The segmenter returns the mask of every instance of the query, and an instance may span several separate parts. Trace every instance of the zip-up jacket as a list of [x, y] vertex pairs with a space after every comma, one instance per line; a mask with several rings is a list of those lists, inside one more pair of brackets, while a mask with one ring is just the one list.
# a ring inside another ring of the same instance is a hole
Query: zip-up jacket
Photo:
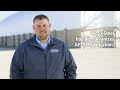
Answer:
[[47, 49], [45, 50], [39, 45], [35, 39], [36, 36], [34, 35], [33, 37], [19, 45], [16, 50], [13, 56], [10, 68], [10, 79], [76, 79], [76, 73], [77, 67], [72, 55], [65, 43], [62, 42], [62, 41], [55, 38], [51, 37], [51, 40], [47, 47]]

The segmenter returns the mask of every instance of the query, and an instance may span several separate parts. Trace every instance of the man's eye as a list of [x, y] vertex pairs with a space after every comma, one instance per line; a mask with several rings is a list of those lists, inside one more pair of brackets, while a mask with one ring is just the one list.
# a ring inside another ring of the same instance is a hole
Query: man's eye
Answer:
[[41, 26], [36, 26], [39, 27]]
[[43, 27], [46, 27], [46, 25], [43, 25]]

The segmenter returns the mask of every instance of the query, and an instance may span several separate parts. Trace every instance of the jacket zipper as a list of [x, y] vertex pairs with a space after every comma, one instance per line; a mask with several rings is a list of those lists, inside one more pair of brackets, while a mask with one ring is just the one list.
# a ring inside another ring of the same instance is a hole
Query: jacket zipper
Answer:
[[[47, 65], [46, 54], [46, 50], [44, 50], [44, 54], [45, 62], [45, 76], [47, 80]], [[34, 44], [33, 44], [32, 45], [42, 48], [38, 45]], [[49, 45], [49, 47], [51, 46], [53, 45]]]
[[46, 63], [47, 65], [46, 60], [46, 52], [44, 51], [45, 63], [45, 76], [47, 80], [47, 66]]

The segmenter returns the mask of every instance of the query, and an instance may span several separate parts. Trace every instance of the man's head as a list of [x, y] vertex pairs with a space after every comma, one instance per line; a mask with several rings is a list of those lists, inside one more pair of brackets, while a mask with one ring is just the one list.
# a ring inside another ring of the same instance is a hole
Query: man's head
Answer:
[[46, 16], [42, 14], [35, 16], [35, 18], [33, 20], [33, 28], [38, 39], [40, 40], [44, 40], [48, 39], [48, 38], [50, 34], [50, 28], [51, 24], [49, 22], [49, 18]]

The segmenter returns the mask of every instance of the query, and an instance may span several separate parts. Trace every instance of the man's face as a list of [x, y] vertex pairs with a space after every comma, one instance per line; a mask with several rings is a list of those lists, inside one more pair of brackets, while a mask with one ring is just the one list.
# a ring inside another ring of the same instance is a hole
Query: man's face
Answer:
[[48, 38], [50, 34], [50, 24], [47, 19], [40, 19], [42, 20], [36, 19], [34, 23], [33, 24], [33, 28], [38, 39], [40, 40], [44, 40], [48, 39]]

